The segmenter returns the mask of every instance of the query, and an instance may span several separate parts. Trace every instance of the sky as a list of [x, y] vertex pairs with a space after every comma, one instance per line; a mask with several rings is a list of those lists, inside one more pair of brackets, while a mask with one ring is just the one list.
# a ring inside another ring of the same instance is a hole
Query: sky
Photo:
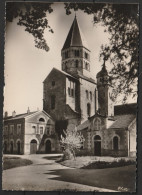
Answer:
[[[30, 111], [34, 111], [38, 109], [42, 110], [43, 88], [43, 82], [44, 80], [52, 69], [54, 67], [61, 70], [61, 50], [65, 41], [70, 28], [75, 16], [74, 10], [70, 16], [66, 15], [64, 7], [62, 3], [56, 3], [53, 7], [54, 11], [50, 14], [47, 14], [48, 21], [54, 32], [53, 34], [48, 31], [48, 29], [45, 30], [45, 38], [50, 48], [48, 52], [43, 51], [45, 50], [37, 49], [34, 45], [34, 39], [32, 35], [24, 31], [24, 27], [18, 26], [17, 23], [17, 19], [10, 23], [7, 23], [6, 27], [5, 42], [5, 77], [4, 100], [4, 111], [8, 111], [9, 116], [15, 110], [17, 114], [26, 113], [29, 106]], [[108, 43], [109, 34], [104, 33], [104, 28], [100, 25], [93, 25], [93, 15], [86, 14], [81, 11], [76, 12], [78, 22], [81, 29], [85, 37], [89, 47], [91, 51], [91, 75], [95, 78], [97, 72], [101, 70], [102, 61], [99, 61], [99, 56], [100, 48], [102, 44]], [[110, 69], [110, 65], [106, 63], [108, 70]]]

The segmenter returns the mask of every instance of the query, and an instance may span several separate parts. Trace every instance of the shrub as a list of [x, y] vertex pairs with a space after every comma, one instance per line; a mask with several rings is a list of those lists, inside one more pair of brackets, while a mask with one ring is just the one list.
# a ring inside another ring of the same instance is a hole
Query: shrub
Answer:
[[135, 165], [136, 163], [134, 161], [130, 160], [124, 161], [126, 160], [122, 159], [118, 161], [108, 162], [102, 161], [98, 161], [91, 163], [86, 166], [82, 167], [84, 169], [98, 169], [109, 168], [118, 167], [130, 165]]

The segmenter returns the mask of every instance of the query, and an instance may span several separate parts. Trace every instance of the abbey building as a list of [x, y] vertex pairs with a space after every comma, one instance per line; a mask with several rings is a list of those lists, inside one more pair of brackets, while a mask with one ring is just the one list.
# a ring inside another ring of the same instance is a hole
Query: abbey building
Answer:
[[44, 81], [43, 108], [44, 110], [57, 120], [68, 120], [68, 124], [73, 123], [78, 125], [89, 118], [91, 116], [95, 114], [98, 109], [102, 115], [106, 115], [113, 116], [113, 109], [112, 102], [109, 96], [111, 92], [111, 87], [107, 83], [108, 76], [105, 64], [101, 71], [97, 75], [97, 82], [92, 78], [90, 73], [91, 69], [90, 64], [90, 51], [86, 41], [82, 33], [77, 20], [75, 16], [75, 18], [68, 34], [65, 42], [61, 51], [62, 60], [61, 67], [62, 71], [58, 70], [54, 68], [53, 69]]
[[[90, 58], [91, 52], [80, 28], [76, 17], [75, 17], [64, 44], [61, 53], [61, 70], [54, 68], [50, 72], [45, 79], [43, 83], [43, 112], [31, 115], [31, 119], [34, 115], [38, 118], [33, 122], [36, 129], [43, 127], [43, 134], [39, 136], [36, 135], [37, 130], [33, 131], [33, 127], [28, 126], [28, 132], [32, 132], [32, 138], [28, 137], [27, 143], [21, 142], [21, 148], [23, 145], [22, 153], [31, 153], [31, 151], [42, 153], [55, 152], [60, 151], [59, 146], [59, 136], [63, 129], [78, 127], [78, 131], [81, 131], [84, 136], [85, 141], [80, 152], [85, 155], [87, 154], [99, 156], [103, 155], [112, 156], [135, 156], [136, 152], [136, 104], [114, 106], [111, 96], [113, 87], [109, 83], [109, 76], [104, 62], [101, 71], [97, 75], [95, 81], [91, 76], [91, 67]], [[10, 148], [9, 141], [10, 143], [10, 137], [6, 146]], [[49, 129], [47, 132], [47, 128], [52, 129], [52, 133], [49, 133]], [[24, 121], [30, 120], [30, 116], [28, 118]], [[25, 135], [26, 130], [24, 130], [23, 135]], [[41, 122], [38, 120], [42, 118]], [[27, 147], [27, 149], [23, 149]]]

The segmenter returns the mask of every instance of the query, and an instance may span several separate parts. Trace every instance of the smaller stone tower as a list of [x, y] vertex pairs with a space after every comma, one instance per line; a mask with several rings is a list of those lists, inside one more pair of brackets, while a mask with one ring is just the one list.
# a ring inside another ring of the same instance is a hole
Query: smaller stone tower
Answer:
[[109, 78], [110, 78], [107, 71], [105, 64], [105, 60], [104, 63], [102, 67], [102, 70], [98, 73], [96, 77], [97, 79], [98, 98], [98, 110], [101, 115], [108, 116], [114, 116], [114, 110], [113, 101], [111, 100], [112, 88], [109, 83]]

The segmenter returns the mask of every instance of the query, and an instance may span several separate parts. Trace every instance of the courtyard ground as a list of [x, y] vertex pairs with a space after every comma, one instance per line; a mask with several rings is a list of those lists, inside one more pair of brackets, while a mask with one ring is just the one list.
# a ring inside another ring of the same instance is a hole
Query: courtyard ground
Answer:
[[[3, 189], [8, 190], [15, 190], [38, 191], [61, 191], [65, 190], [78, 191], [97, 191], [101, 192], [112, 191], [117, 191], [119, 187], [120, 191], [126, 190], [135, 191], [135, 166], [132, 165], [124, 167], [104, 169], [93, 169], [95, 170], [83, 169], [69, 168], [64, 166], [57, 163], [51, 157], [56, 155], [23, 155], [22, 158], [31, 160], [34, 164], [27, 166], [23, 167], [19, 167], [6, 170], [3, 171], [2, 185]], [[46, 156], [51, 156], [49, 160], [42, 158]]]

